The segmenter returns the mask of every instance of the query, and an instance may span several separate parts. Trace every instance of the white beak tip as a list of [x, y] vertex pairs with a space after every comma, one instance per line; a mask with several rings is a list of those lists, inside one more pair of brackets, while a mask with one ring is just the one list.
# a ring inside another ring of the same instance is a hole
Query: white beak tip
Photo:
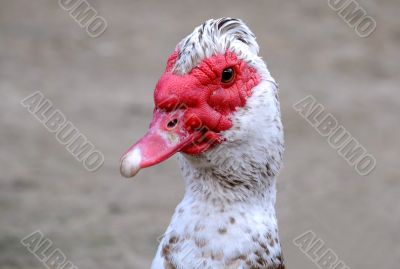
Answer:
[[121, 175], [127, 178], [129, 178], [135, 176], [139, 171], [141, 167], [140, 166], [140, 162], [141, 158], [140, 151], [139, 149], [135, 149], [124, 156], [121, 162], [120, 171]]

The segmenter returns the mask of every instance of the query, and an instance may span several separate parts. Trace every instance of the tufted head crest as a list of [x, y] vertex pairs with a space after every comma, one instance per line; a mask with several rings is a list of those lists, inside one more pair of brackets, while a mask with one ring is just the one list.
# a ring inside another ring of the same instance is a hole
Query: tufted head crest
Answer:
[[195, 28], [193, 32], [182, 40], [177, 46], [176, 51], [179, 52], [175, 63], [172, 70], [176, 74], [182, 75], [187, 73], [200, 63], [202, 59], [210, 57], [216, 54], [223, 54], [228, 50], [234, 52], [238, 57], [248, 61], [257, 56], [259, 49], [255, 36], [252, 32], [241, 20], [232, 18], [222, 18], [218, 19], [212, 19], [208, 20], [201, 25]]

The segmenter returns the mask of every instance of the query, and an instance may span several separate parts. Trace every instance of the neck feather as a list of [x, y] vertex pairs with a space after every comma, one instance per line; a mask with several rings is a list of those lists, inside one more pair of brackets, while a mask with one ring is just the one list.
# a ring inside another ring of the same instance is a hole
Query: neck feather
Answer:
[[[235, 177], [215, 176], [216, 170], [213, 174], [207, 169], [190, 166], [186, 161], [184, 171], [186, 183], [186, 192], [184, 198], [176, 209], [170, 225], [160, 245], [159, 254], [166, 268], [256, 268], [263, 269], [284, 268], [281, 252], [275, 208], [275, 176], [262, 173], [259, 174], [264, 177], [254, 176], [251, 184], [246, 184]], [[260, 184], [259, 180], [263, 180], [264, 184]], [[241, 192], [240, 198], [235, 197]], [[256, 191], [252, 188], [259, 187]]]

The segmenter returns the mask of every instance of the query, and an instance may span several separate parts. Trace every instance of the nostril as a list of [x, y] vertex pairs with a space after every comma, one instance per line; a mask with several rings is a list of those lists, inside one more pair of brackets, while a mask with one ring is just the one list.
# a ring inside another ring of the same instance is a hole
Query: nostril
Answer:
[[167, 123], [167, 127], [168, 129], [172, 129], [177, 125], [178, 121], [178, 119], [174, 119], [172, 120]]

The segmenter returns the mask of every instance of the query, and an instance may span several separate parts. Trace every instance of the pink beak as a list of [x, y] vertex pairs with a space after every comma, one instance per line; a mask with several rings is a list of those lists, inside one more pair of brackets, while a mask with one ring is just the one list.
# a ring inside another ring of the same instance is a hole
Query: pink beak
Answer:
[[122, 175], [126, 177], [132, 177], [138, 173], [140, 169], [154, 165], [167, 159], [177, 152], [197, 139], [202, 135], [198, 132], [189, 133], [185, 128], [184, 115], [184, 110], [177, 110], [173, 112], [164, 112], [155, 110], [154, 113], [150, 128], [143, 138], [142, 138], [135, 144], [128, 149], [126, 153], [122, 156], [120, 170]]

